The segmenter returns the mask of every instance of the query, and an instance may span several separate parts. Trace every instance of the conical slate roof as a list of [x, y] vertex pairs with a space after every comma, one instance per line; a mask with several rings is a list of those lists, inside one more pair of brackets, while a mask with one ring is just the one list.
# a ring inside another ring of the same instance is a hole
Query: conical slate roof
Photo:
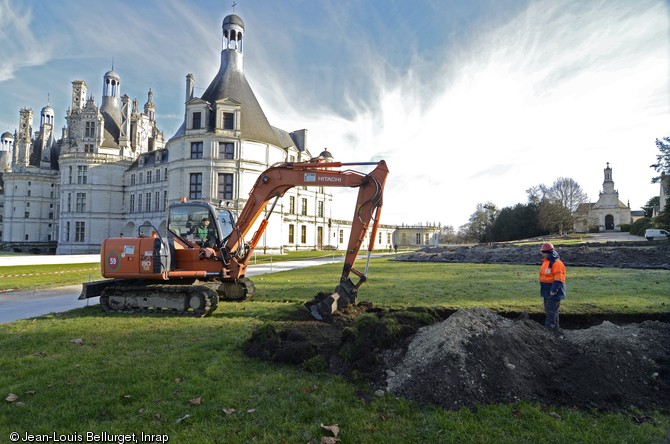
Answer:
[[271, 144], [277, 146], [281, 146], [278, 139], [244, 75], [241, 53], [232, 49], [224, 49], [221, 54], [221, 65], [219, 71], [201, 98], [209, 103], [213, 103], [219, 100], [228, 98], [241, 103], [241, 118], [240, 127], [243, 139], [252, 140]]

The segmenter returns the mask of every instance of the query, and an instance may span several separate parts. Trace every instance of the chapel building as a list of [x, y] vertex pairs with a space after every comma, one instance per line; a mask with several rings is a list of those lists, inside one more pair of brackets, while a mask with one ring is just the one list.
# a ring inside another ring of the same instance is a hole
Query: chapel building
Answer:
[[632, 217], [632, 213], [629, 205], [623, 203], [619, 198], [619, 192], [614, 187], [614, 183], [612, 175], [612, 169], [608, 162], [604, 172], [604, 177], [603, 188], [599, 195], [598, 201], [594, 203], [584, 203], [579, 205], [574, 215], [575, 219], [574, 230], [583, 233], [591, 231], [621, 231], [622, 224], [630, 224], [633, 222]]

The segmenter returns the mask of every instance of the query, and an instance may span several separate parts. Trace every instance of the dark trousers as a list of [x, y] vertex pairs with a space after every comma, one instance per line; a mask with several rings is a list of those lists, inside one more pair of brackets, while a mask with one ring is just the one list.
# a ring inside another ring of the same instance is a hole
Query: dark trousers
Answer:
[[544, 298], [544, 306], [546, 315], [545, 322], [545, 327], [552, 329], [559, 329], [559, 314], [560, 300], [553, 300], [548, 298]]

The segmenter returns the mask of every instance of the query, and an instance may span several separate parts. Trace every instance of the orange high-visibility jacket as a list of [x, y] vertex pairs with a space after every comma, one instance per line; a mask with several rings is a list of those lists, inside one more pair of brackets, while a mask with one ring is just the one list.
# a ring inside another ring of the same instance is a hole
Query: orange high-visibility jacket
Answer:
[[551, 258], [543, 259], [542, 265], [540, 271], [540, 275], [541, 295], [542, 297], [560, 300], [564, 299], [566, 295], [566, 288], [565, 284], [566, 280], [566, 269], [564, 264], [559, 258], [557, 253], [553, 251], [553, 255]]

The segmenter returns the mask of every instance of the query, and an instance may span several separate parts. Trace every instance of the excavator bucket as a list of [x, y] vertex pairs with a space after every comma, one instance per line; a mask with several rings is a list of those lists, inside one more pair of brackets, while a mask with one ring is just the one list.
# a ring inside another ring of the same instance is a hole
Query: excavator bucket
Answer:
[[328, 321], [332, 319], [332, 314], [338, 310], [343, 308], [350, 304], [355, 303], [357, 292], [357, 288], [348, 277], [337, 286], [334, 293], [322, 299], [317, 298], [317, 300], [306, 302], [304, 305], [314, 319], [321, 321]]

